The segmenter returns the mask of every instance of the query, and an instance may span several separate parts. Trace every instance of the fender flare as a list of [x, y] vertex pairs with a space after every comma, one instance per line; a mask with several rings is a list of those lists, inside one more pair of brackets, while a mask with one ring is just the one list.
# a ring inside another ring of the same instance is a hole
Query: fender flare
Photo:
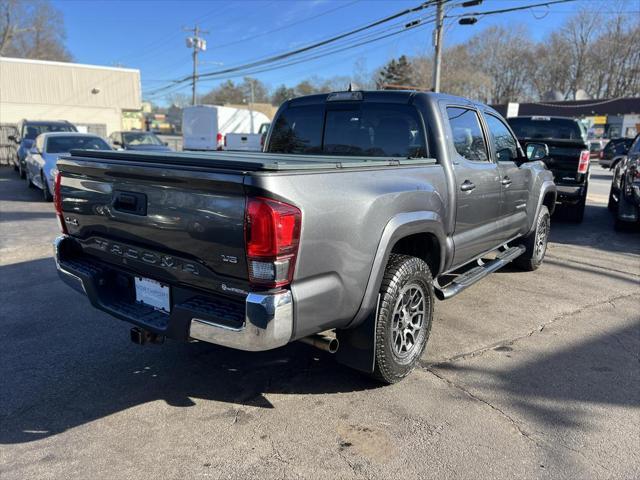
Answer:
[[358, 326], [375, 310], [381, 283], [391, 250], [398, 240], [410, 235], [421, 233], [433, 234], [437, 238], [440, 248], [440, 259], [439, 272], [443, 271], [446, 257], [446, 236], [441, 217], [437, 213], [430, 211], [416, 211], [412, 212], [400, 213], [391, 218], [383, 230], [374, 258], [362, 301], [359, 309], [354, 318], [346, 328], [352, 328]]
[[554, 192], [554, 202], [557, 197], [557, 188], [554, 182], [550, 180], [545, 180], [540, 188], [540, 192], [538, 196], [538, 200], [535, 212], [528, 230], [527, 235], [531, 233], [535, 228], [536, 224], [536, 220], [540, 212], [541, 206], [543, 205], [544, 197], [550, 192]]

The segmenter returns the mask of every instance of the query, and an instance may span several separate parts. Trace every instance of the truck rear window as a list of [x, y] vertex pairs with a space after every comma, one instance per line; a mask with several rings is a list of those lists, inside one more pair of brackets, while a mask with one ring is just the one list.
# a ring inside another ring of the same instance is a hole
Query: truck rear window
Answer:
[[319, 154], [328, 155], [416, 158], [426, 157], [426, 151], [422, 123], [415, 107], [406, 104], [370, 103], [348, 104], [340, 104], [291, 107], [281, 113], [274, 124], [268, 151], [274, 153]]
[[518, 138], [537, 139], [553, 139], [576, 140], [584, 140], [581, 129], [576, 121], [569, 119], [547, 117], [531, 118], [509, 118], [507, 120], [514, 132]]

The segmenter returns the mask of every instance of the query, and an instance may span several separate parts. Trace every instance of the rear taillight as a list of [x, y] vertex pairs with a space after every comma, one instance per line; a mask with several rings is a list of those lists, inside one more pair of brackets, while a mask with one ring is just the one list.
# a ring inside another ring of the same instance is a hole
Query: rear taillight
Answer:
[[292, 280], [298, 251], [301, 227], [301, 212], [297, 207], [271, 199], [258, 197], [248, 198], [245, 215], [245, 239], [250, 283], [267, 288], [281, 287], [289, 284]]
[[590, 159], [590, 153], [588, 150], [584, 150], [582, 151], [581, 151], [579, 163], [578, 168], [578, 173], [584, 174], [587, 173], [589, 165]]
[[217, 132], [216, 140], [217, 146], [217, 150], [222, 150], [224, 145], [225, 147], [226, 145], [226, 137], [222, 135], [224, 134], [218, 133]]
[[604, 152], [602, 149], [599, 153], [599, 159], [603, 159], [604, 157]]
[[54, 206], [56, 214], [62, 233], [68, 234], [68, 230], [64, 221], [62, 208], [61, 185], [61, 180], [62, 176], [59, 171], [55, 172], [54, 181], [54, 190], [53, 194], [54, 198]]

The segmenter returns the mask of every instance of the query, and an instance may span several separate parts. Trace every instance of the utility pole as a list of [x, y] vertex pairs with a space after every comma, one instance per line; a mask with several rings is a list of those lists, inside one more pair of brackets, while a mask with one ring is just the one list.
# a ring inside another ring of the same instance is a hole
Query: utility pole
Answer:
[[439, 92], [440, 88], [441, 59], [442, 55], [442, 34], [444, 18], [444, 0], [437, 0], [436, 24], [434, 32], [433, 41], [435, 48], [432, 91]]
[[250, 88], [250, 129], [251, 129], [250, 133], [253, 134], [254, 132], [254, 118], [253, 107], [255, 99], [254, 96], [254, 79], [249, 78]]
[[[440, 91], [440, 82], [442, 58], [443, 26], [444, 28], [444, 4], [446, 0], [437, 0], [436, 9], [437, 7], [435, 29], [433, 33], [433, 42], [435, 49], [433, 75], [433, 84], [432, 89], [435, 93]], [[482, 0], [468, 0], [463, 2], [461, 6], [465, 8], [475, 6], [482, 4]], [[462, 24], [472, 24], [478, 21], [475, 19], [466, 19], [462, 18], [459, 23]]]
[[192, 28], [183, 28], [184, 31], [193, 32], [193, 36], [187, 37], [186, 42], [187, 48], [193, 48], [192, 56], [193, 62], [192, 87], [192, 99], [191, 104], [195, 106], [196, 102], [197, 69], [198, 63], [198, 52], [206, 50], [206, 40], [200, 37], [201, 34], [207, 34], [210, 32], [202, 30], [196, 25]]

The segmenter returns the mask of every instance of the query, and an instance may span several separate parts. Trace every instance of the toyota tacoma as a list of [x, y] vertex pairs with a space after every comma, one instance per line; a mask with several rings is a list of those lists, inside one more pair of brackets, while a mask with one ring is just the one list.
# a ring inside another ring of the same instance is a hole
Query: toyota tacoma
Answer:
[[54, 242], [58, 273], [69, 284], [86, 295], [93, 306], [134, 325], [131, 336], [136, 343], [158, 342], [166, 338], [185, 341], [197, 340], [247, 351], [269, 350], [300, 340], [336, 353], [336, 360], [391, 384], [407, 376], [423, 353], [431, 330], [435, 301], [450, 298], [511, 261], [525, 270], [535, 270], [543, 260], [557, 191], [551, 173], [542, 162], [549, 149], [541, 142], [521, 146], [505, 120], [490, 107], [462, 98], [433, 93], [378, 91], [347, 91], [290, 99], [279, 108], [265, 141], [264, 152], [159, 153], [155, 152], [75, 151], [58, 161], [54, 203], [63, 234]]

